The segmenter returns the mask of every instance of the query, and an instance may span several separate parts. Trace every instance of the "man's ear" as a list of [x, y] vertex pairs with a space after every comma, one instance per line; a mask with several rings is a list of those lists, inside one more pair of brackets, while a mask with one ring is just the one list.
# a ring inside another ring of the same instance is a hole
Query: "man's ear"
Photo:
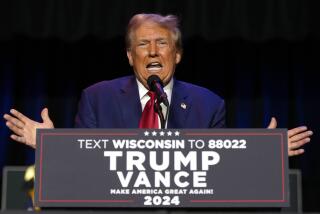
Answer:
[[180, 63], [182, 56], [182, 54], [179, 50], [176, 54], [176, 60], [175, 60], [177, 65], [178, 63], [179, 65], [179, 61]]
[[132, 55], [130, 50], [127, 50], [127, 55], [129, 62], [129, 63], [132, 67], [133, 64]]

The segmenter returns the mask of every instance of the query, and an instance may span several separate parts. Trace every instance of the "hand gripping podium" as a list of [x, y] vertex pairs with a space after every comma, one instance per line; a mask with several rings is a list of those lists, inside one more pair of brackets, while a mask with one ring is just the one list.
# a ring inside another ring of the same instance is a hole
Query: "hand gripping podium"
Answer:
[[171, 208], [198, 208], [202, 207], [211, 208], [258, 208], [262, 207], [273, 208], [289, 207], [287, 136], [287, 131], [283, 129], [172, 129], [159, 130], [138, 129], [39, 129], [37, 133], [35, 200], [36, 206], [45, 207], [113, 207], [126, 208], [130, 207]]

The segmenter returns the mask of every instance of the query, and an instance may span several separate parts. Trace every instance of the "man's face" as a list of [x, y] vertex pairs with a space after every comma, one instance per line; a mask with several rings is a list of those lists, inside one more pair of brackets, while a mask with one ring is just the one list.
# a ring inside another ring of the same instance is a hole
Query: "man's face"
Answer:
[[136, 76], [141, 83], [148, 89], [147, 80], [149, 76], [154, 75], [158, 75], [165, 85], [169, 82], [173, 75], [175, 70], [175, 66], [179, 63], [181, 58], [181, 54], [176, 48], [172, 33], [167, 29], [158, 25], [158, 24], [151, 22], [145, 22], [139, 26], [136, 30], [132, 32], [131, 42], [131, 46], [127, 53], [130, 65], [133, 66], [134, 71]]

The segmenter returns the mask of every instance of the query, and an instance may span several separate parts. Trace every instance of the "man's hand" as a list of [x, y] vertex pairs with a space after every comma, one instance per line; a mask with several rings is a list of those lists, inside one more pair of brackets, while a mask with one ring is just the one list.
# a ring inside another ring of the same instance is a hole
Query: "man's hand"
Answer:
[[[310, 142], [310, 137], [312, 136], [313, 132], [309, 130], [308, 130], [306, 126], [301, 126], [299, 127], [298, 127], [288, 130], [288, 155], [290, 156], [294, 156], [299, 155], [304, 153], [304, 149], [300, 148], [304, 145], [309, 142]], [[268, 127], [268, 129], [273, 129], [277, 127], [277, 122], [275, 118], [273, 116]]]
[[9, 129], [13, 131], [13, 133], [10, 137], [14, 140], [18, 142], [23, 143], [34, 148], [36, 148], [36, 129], [39, 128], [54, 128], [53, 122], [50, 119], [48, 113], [48, 109], [44, 108], [41, 113], [41, 115], [43, 122], [41, 123], [32, 120], [27, 117], [21, 113], [14, 109], [11, 109], [10, 112], [13, 115], [5, 114], [3, 119], [7, 120], [6, 125]]

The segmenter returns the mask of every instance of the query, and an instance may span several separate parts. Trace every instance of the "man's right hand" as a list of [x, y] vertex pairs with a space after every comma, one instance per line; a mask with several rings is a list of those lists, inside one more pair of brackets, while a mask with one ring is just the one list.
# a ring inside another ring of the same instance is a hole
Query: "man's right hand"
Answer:
[[7, 120], [6, 125], [9, 129], [13, 131], [13, 133], [10, 137], [14, 140], [21, 143], [25, 144], [34, 148], [36, 148], [36, 129], [41, 128], [54, 128], [54, 124], [53, 123], [50, 119], [48, 113], [48, 109], [44, 108], [41, 113], [41, 115], [43, 122], [41, 123], [32, 120], [21, 113], [14, 109], [11, 109], [10, 112], [13, 115], [5, 114], [3, 119]]

